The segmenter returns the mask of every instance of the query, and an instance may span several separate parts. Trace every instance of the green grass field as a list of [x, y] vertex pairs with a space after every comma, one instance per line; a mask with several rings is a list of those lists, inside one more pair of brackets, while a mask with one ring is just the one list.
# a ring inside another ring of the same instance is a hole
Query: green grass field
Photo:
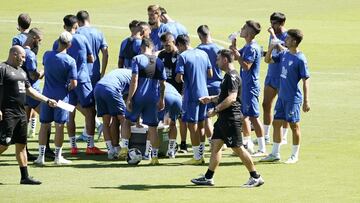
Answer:
[[[165, 7], [173, 18], [184, 24], [192, 35], [192, 43], [194, 47], [200, 42], [195, 36], [197, 27], [201, 24], [208, 24], [212, 32], [213, 38], [227, 42], [227, 35], [240, 29], [247, 18], [260, 21], [263, 29], [258, 38], [258, 42], [266, 48], [268, 37], [269, 15], [275, 11], [284, 12], [287, 16], [286, 27], [303, 29], [305, 37], [300, 47], [309, 61], [311, 77], [310, 97], [311, 111], [302, 115], [301, 123], [303, 136], [299, 162], [294, 165], [256, 163], [257, 170], [262, 174], [265, 180], [263, 187], [248, 190], [238, 187], [247, 180], [248, 174], [237, 158], [230, 156], [231, 150], [224, 151], [223, 161], [215, 176], [216, 187], [195, 187], [190, 183], [190, 179], [206, 171], [207, 166], [184, 166], [178, 165], [191, 155], [179, 156], [174, 160], [161, 159], [162, 166], [150, 167], [143, 160], [138, 167], [129, 167], [126, 162], [114, 161], [107, 161], [105, 157], [86, 157], [83, 152], [77, 157], [69, 157], [68, 141], [64, 145], [65, 156], [74, 161], [70, 166], [58, 167], [49, 162], [42, 168], [30, 165], [29, 170], [31, 175], [43, 181], [42, 186], [19, 186], [19, 171], [14, 154], [14, 146], [0, 156], [0, 202], [181, 202], [324, 202], [360, 202], [360, 177], [357, 173], [360, 167], [360, 142], [358, 129], [360, 113], [360, 64], [360, 41], [358, 35], [360, 31], [360, 2], [355, 0], [331, 1], [322, 0], [316, 1], [307, 0], [299, 1], [226, 1], [137, 1], [111, 0], [102, 2], [81, 0], [77, 1], [14, 0], [1, 2], [0, 13], [0, 61], [6, 60], [12, 37], [17, 34], [16, 20], [19, 13], [26, 12], [30, 14], [33, 20], [32, 27], [39, 27], [44, 31], [44, 38], [38, 58], [40, 65], [43, 52], [51, 48], [53, 42], [62, 30], [62, 18], [67, 14], [74, 14], [79, 10], [84, 9], [89, 11], [93, 23], [103, 31], [110, 49], [109, 70], [116, 67], [120, 43], [128, 34], [127, 23], [133, 19], [147, 20], [147, 5], [157, 3]], [[282, 147], [282, 158], [286, 159], [290, 155], [291, 144]], [[37, 155], [37, 141], [31, 138], [29, 147]], [[261, 81], [265, 78], [267, 66], [264, 62], [261, 67]], [[78, 125], [83, 126], [82, 117], [78, 116]], [[101, 142], [96, 144], [104, 149], [105, 144]], [[79, 145], [84, 152], [85, 144]], [[224, 48], [229, 45], [220, 43]], [[209, 153], [205, 154], [208, 162]]]

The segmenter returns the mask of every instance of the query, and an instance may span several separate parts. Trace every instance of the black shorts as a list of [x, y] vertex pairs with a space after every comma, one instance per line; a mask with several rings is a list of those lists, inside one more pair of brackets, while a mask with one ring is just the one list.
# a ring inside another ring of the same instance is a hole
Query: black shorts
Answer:
[[17, 143], [20, 144], [27, 144], [27, 120], [26, 115], [22, 115], [24, 116], [14, 117], [4, 117], [2, 121], [0, 121], [0, 145], [7, 146], [11, 144]]
[[236, 147], [240, 147], [243, 145], [242, 140], [241, 125], [241, 121], [227, 120], [217, 120], [214, 125], [214, 129], [212, 139], [219, 139], [223, 140], [226, 145], [231, 148]]

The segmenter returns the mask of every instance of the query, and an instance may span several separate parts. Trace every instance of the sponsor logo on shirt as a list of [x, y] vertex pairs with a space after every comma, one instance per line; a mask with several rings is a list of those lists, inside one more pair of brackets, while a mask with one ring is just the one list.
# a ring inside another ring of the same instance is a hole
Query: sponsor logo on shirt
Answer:
[[284, 78], [285, 80], [287, 77], [287, 73], [288, 73], [287, 69], [283, 66], [282, 65], [282, 69], [280, 77]]
[[25, 84], [25, 82], [23, 81], [18, 81], [18, 85], [19, 93], [26, 93]]

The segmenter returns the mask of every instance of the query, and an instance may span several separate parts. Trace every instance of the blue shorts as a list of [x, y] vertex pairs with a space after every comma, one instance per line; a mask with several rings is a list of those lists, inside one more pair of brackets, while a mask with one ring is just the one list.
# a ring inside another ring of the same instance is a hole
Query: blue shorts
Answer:
[[243, 92], [242, 99], [242, 112], [244, 116], [255, 117], [259, 117], [259, 103], [258, 96], [255, 95], [250, 93], [251, 94], [244, 94]]
[[[41, 102], [32, 98], [33, 97], [27, 96], [26, 97], [26, 103], [25, 105], [33, 109], [35, 109]], [[40, 89], [38, 88], [33, 87], [37, 92], [41, 93]]]
[[90, 82], [86, 82], [88, 83], [78, 83], [75, 89], [70, 92], [69, 95], [69, 103], [75, 106], [79, 103], [81, 106], [81, 107], [85, 108], [89, 107], [94, 106], [94, 99], [93, 90], [92, 86]]
[[141, 115], [143, 120], [143, 123], [149, 126], [154, 127], [158, 126], [159, 121], [158, 118], [158, 111], [157, 102], [141, 101], [137, 101], [133, 99], [132, 106], [132, 110], [130, 113], [127, 109], [125, 115], [126, 119], [127, 119], [133, 122], [136, 122], [137, 118]]
[[[209, 96], [218, 95], [220, 94], [220, 86], [221, 82], [217, 83], [212, 83], [212, 85], [208, 85], [207, 87], [209, 95]], [[215, 107], [216, 105], [216, 104], [212, 102], [207, 104], [207, 109], [210, 109]], [[217, 85], [218, 83], [218, 87]]]
[[92, 87], [95, 87], [97, 83], [100, 79], [100, 75], [92, 75], [90, 76]]
[[[62, 124], [68, 122], [69, 116], [69, 112], [60, 108], [53, 108], [49, 106], [45, 103], [41, 103], [40, 108], [40, 122], [43, 123], [50, 123], [54, 121], [55, 123]], [[62, 101], [67, 102], [68, 102], [68, 98], [67, 98]]]
[[177, 96], [173, 94], [168, 94], [166, 95], [165, 96], [165, 108], [164, 110], [159, 112], [158, 116], [159, 120], [164, 120], [164, 115], [169, 112], [169, 116], [172, 121], [175, 121], [180, 117], [182, 105], [182, 98]]
[[269, 86], [273, 88], [278, 90], [280, 87], [280, 77], [274, 77], [266, 76], [265, 81], [265, 86]]
[[95, 86], [94, 93], [96, 103], [97, 111], [97, 116], [100, 117], [107, 115], [115, 116], [120, 115], [124, 115], [125, 109], [125, 104], [121, 92], [117, 92], [114, 90], [103, 85], [99, 84]]
[[182, 119], [184, 122], [195, 123], [205, 120], [207, 111], [207, 105], [203, 104], [198, 101], [193, 101], [195, 102], [183, 102], [183, 108], [182, 106], [183, 112]]
[[284, 120], [291, 123], [296, 123], [300, 121], [300, 111], [301, 103], [296, 103], [287, 101], [280, 99], [278, 99], [275, 106], [274, 115], [274, 119], [280, 120]]

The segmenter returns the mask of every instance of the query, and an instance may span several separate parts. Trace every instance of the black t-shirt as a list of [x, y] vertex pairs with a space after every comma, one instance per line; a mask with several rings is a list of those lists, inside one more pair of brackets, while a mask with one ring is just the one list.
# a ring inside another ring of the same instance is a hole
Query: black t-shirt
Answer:
[[221, 91], [218, 99], [218, 103], [220, 103], [224, 100], [229, 96], [228, 92], [237, 92], [237, 97], [235, 102], [229, 107], [219, 112], [219, 118], [217, 119], [226, 120], [238, 120], [242, 117], [241, 108], [241, 80], [239, 74], [236, 70], [232, 70], [230, 71], [224, 75], [222, 82], [220, 86]]
[[16, 117], [24, 115], [25, 113], [24, 105], [26, 100], [26, 88], [30, 88], [30, 84], [26, 76], [26, 73], [21, 67], [15, 68], [5, 63], [0, 63], [0, 91], [2, 91], [2, 103], [1, 108], [2, 114], [6, 117]]
[[175, 88], [181, 95], [183, 88], [183, 83], [177, 83], [175, 80], [176, 74], [175, 69], [176, 71], [176, 65], [179, 54], [177, 52], [169, 53], [164, 50], [159, 53], [158, 58], [160, 58], [164, 64], [165, 69], [166, 73], [167, 79], [166, 81], [175, 87]]

